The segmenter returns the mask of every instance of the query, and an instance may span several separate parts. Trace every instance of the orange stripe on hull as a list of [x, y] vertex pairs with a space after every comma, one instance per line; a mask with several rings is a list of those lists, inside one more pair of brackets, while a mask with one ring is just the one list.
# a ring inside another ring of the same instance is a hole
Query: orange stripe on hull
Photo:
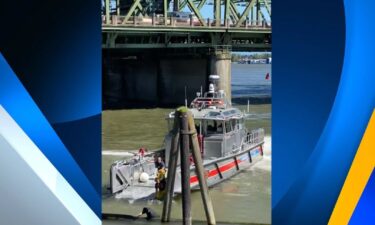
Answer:
[[[219, 174], [219, 172], [225, 172], [231, 169], [236, 166], [236, 162], [233, 161], [220, 167], [219, 166], [219, 171], [217, 170], [218, 169], [210, 170], [208, 173], [208, 178], [213, 177]], [[198, 177], [195, 175], [190, 178], [190, 184], [192, 184], [198, 182]], [[238, 165], [239, 164], [243, 162], [242, 160], [237, 160]]]

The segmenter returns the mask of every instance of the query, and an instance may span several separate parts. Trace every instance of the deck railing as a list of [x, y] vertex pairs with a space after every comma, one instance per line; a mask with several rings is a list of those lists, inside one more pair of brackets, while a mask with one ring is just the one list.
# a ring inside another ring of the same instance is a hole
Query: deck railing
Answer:
[[263, 128], [260, 128], [253, 130], [248, 133], [244, 141], [245, 144], [254, 145], [258, 144], [264, 141], [264, 130]]
[[102, 19], [102, 26], [124, 26], [157, 27], [189, 27], [220, 28], [227, 29], [231, 28], [254, 29], [264, 30], [267, 29], [271, 29], [271, 22], [263, 20], [246, 20], [242, 23], [237, 26], [237, 24], [228, 19], [224, 20], [217, 21], [213, 19], [208, 18], [201, 22], [199, 19], [191, 17], [184, 19], [186, 18], [171, 17], [165, 18], [162, 16], [151, 16], [146, 17], [136, 16], [131, 16], [125, 21], [126, 17], [122, 16], [112, 15], [110, 21], [106, 22], [106, 18], [103, 14]]

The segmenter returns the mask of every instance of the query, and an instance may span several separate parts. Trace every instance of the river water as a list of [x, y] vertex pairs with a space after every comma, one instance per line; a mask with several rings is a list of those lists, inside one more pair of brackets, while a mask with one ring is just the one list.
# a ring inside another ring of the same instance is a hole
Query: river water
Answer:
[[[232, 63], [232, 97], [271, 97], [271, 83], [272, 73], [270, 64], [236, 64]], [[265, 79], [268, 72], [270, 74], [269, 79]]]
[[[270, 105], [251, 105], [250, 110], [253, 115], [252, 119], [249, 123], [251, 128], [264, 127], [266, 132], [264, 151], [265, 155], [263, 160], [251, 167], [228, 180], [227, 180], [209, 189], [212, 200], [215, 214], [218, 224], [271, 224], [271, 139], [270, 135], [271, 117], [271, 109]], [[132, 121], [143, 121], [137, 118], [148, 112], [140, 110], [118, 110], [114, 112], [107, 111], [103, 112], [103, 147], [102, 170], [102, 189], [103, 193], [102, 198], [102, 211], [105, 213], [114, 213], [132, 215], [138, 214], [145, 205], [154, 210], [157, 214], [161, 215], [162, 207], [162, 203], [158, 201], [145, 200], [132, 202], [109, 195], [106, 186], [108, 182], [108, 172], [110, 166], [113, 161], [121, 159], [125, 157], [124, 150], [132, 150], [136, 149], [136, 138], [142, 138], [141, 134], [131, 137], [128, 130], [135, 126], [142, 126], [142, 124], [132, 124]], [[265, 79], [266, 74], [271, 72], [271, 66], [262, 64], [232, 64], [232, 93], [233, 97], [244, 97], [271, 96], [271, 81]], [[205, 221], [205, 216], [199, 192], [192, 192], [192, 216], [194, 221]], [[106, 220], [102, 224], [161, 224], [159, 220], [149, 221], [142, 219], [136, 221], [118, 220]], [[173, 202], [171, 218], [179, 221], [182, 217], [181, 206], [181, 199], [177, 197]], [[148, 111], [159, 117], [163, 118], [168, 109], [151, 109]], [[155, 135], [153, 142], [162, 142], [162, 136]], [[147, 130], [153, 130], [152, 125], [147, 121]], [[157, 129], [158, 133], [163, 133], [164, 130]], [[152, 146], [159, 146], [156, 144], [148, 143]], [[119, 139], [123, 140], [127, 139], [129, 141], [119, 141]], [[180, 224], [180, 222], [174, 222], [173, 224]], [[160, 126], [157, 122], [154, 126]]]

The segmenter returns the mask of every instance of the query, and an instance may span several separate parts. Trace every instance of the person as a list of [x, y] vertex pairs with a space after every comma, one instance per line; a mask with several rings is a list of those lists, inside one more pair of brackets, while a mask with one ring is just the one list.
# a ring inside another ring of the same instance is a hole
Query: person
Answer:
[[189, 156], [190, 165], [193, 165], [194, 163], [194, 159], [192, 155]]
[[156, 162], [157, 172], [155, 179], [155, 198], [159, 200], [162, 200], [164, 196], [166, 187], [166, 172], [165, 165], [161, 157], [158, 157]]
[[164, 196], [166, 187], [166, 171], [164, 167], [159, 167], [158, 170], [155, 180], [155, 198], [158, 200], [162, 200]]
[[153, 219], [155, 216], [156, 214], [149, 208], [145, 207], [141, 210], [143, 211], [139, 214], [138, 215], [136, 218], [138, 218], [143, 215], [146, 214], [146, 219], [149, 220]]
[[157, 160], [155, 164], [157, 165], [155, 165], [158, 170], [161, 168], [165, 168], [165, 164], [160, 156], [156, 158], [158, 159]]
[[145, 154], [146, 150], [144, 147], [142, 147], [140, 148], [138, 154], [139, 152], [140, 159], [144, 159], [143, 158]]

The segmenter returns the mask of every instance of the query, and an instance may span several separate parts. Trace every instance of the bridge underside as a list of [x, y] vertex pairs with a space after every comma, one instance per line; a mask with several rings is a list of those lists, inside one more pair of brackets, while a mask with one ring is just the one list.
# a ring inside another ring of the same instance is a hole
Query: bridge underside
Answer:
[[218, 30], [208, 32], [204, 30], [194, 29], [196, 30], [182, 29], [164, 29], [166, 30], [147, 28], [138, 29], [130, 28], [117, 28], [107, 29], [103, 28], [103, 49], [110, 49], [116, 48], [123, 49], [152, 49], [179, 48], [190, 49], [190, 51], [199, 51], [199, 49], [207, 52], [207, 49], [213, 49], [219, 46], [226, 46], [233, 51], [271, 51], [271, 32], [260, 31], [244, 32], [236, 32], [225, 30], [224, 31]]
[[124, 108], [152, 106], [172, 106], [184, 104], [185, 88], [189, 103], [201, 89], [206, 90], [208, 86], [208, 77], [211, 73], [220, 75], [222, 82], [220, 86], [230, 98], [231, 95], [231, 51], [271, 51], [271, 32], [258, 31], [248, 32], [231, 32], [227, 30], [218, 30], [214, 32], [196, 29], [181, 29], [167, 30], [143, 28], [111, 28], [105, 27], [103, 33], [103, 108]]
[[[103, 108], [119, 108], [153, 106], [167, 106], [184, 104], [185, 94], [190, 102], [201, 89], [206, 90], [208, 86], [208, 76], [213, 73], [220, 76], [219, 88], [225, 91], [229, 98], [231, 94], [231, 52], [271, 51], [271, 15], [270, 0], [105, 0], [102, 17], [103, 78]], [[213, 17], [208, 17], [202, 12], [205, 5], [211, 5]], [[109, 6], [116, 1], [115, 8]]]
[[157, 49], [143, 49], [143, 51], [125, 51], [122, 49], [103, 49], [103, 109], [114, 108], [152, 107], [175, 106], [184, 104], [185, 92], [185, 86], [189, 103], [198, 91], [199, 93], [201, 86], [205, 91], [207, 84], [208, 74], [210, 74], [210, 58], [207, 54], [191, 53], [186, 54], [182, 51], [176, 51], [176, 49], [165, 49], [165, 51], [161, 51]]

